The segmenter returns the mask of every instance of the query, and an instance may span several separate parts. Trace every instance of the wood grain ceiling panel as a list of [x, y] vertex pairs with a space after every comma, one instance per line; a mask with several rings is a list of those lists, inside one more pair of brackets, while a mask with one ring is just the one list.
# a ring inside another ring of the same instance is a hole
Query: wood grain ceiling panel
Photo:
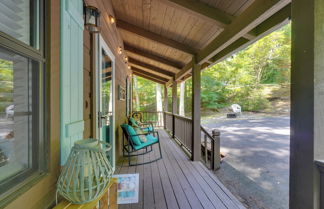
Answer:
[[[200, 0], [200, 1], [205, 3], [208, 4], [208, 5], [219, 9], [222, 10], [227, 13], [234, 16], [238, 16], [244, 10], [239, 10], [243, 7], [250, 2], [250, 4], [255, 0]], [[246, 5], [246, 7], [244, 9], [248, 7]]]
[[151, 77], [159, 80], [165, 82], [167, 82], [169, 79], [155, 75], [152, 74], [144, 70], [137, 68], [133, 66], [132, 65], [131, 69], [134, 73], [135, 72]]
[[127, 52], [127, 55], [130, 57], [140, 61], [151, 65], [156, 66], [162, 69], [175, 73], [179, 72], [179, 69], [177, 69], [173, 67], [167, 66], [169, 65], [162, 64], [158, 62], [154, 61], [139, 55], [135, 53]]
[[[212, 21], [206, 21], [206, 19], [201, 19], [199, 15], [198, 16], [178, 9], [169, 4], [165, 3], [165, 1], [155, 0], [112, 0], [115, 8], [116, 16], [124, 21], [158, 34], [162, 36], [179, 42], [184, 43], [193, 48], [200, 49], [206, 44], [206, 40], [208, 40], [214, 35], [219, 33], [220, 28], [215, 25]], [[157, 48], [156, 43], [144, 43], [152, 46], [145, 46], [147, 47]], [[167, 53], [166, 50], [161, 53]]]
[[159, 83], [163, 85], [166, 83], [162, 81], [146, 75], [141, 73], [139, 73], [135, 71], [133, 71], [133, 75], [144, 78], [145, 79], [152, 81], [156, 83]]
[[173, 71], [180, 71], [178, 70], [182, 69], [183, 65], [177, 61], [172, 59], [166, 59], [156, 54], [151, 53], [143, 49], [134, 47], [127, 43], [124, 44], [124, 49], [125, 49], [128, 56], [133, 57], [141, 57], [142, 60], [146, 60], [152, 63], [157, 63], [154, 65], [158, 65], [163, 67], [162, 68]]
[[136, 64], [130, 63], [130, 66], [143, 70], [157, 76], [162, 77], [168, 79], [172, 78], [172, 76], [169, 76], [158, 72], [150, 69], [148, 68], [146, 68]]
[[124, 42], [124, 49], [129, 52], [135, 53], [139, 55], [147, 58], [169, 66], [171, 66], [178, 69], [180, 69], [184, 66], [181, 63], [176, 60], [172, 59], [166, 59], [162, 57], [157, 54], [153, 54], [145, 50], [146, 49], [137, 48], [134, 46], [133, 46], [126, 42]]
[[[138, 48], [143, 49], [152, 54], [155, 54], [166, 59], [172, 59], [177, 61], [184, 65], [191, 61], [192, 56], [179, 50], [183, 48], [168, 44], [177, 42], [190, 47], [197, 52], [204, 48], [223, 31], [211, 18], [209, 21], [202, 17], [203, 14], [198, 14], [199, 11], [189, 11], [185, 9], [179, 9], [179, 5], [176, 6], [167, 0], [113, 0], [114, 7], [117, 18], [121, 19], [120, 23], [124, 22], [134, 28], [143, 29], [142, 32], [149, 31], [162, 37], [155, 36], [162, 40], [165, 38], [176, 42], [164, 42], [164, 44], [159, 43], [158, 39], [148, 35], [146, 37], [142, 34], [122, 27], [120, 31], [122, 37], [124, 41]], [[211, 6], [221, 10], [233, 16], [238, 15], [255, 0], [199, 0]], [[158, 67], [162, 69], [170, 70], [170, 66], [155, 61], [138, 55], [133, 52], [129, 55], [141, 61]], [[171, 71], [176, 71], [176, 69], [171, 69]], [[206, 8], [204, 6], [200, 8]]]
[[254, 3], [255, 0], [246, 0], [246, 2], [238, 9], [237, 10], [236, 12], [235, 10], [234, 16], [238, 16], [239, 15], [253, 3]]
[[155, 71], [156, 72], [163, 74], [170, 77], [174, 77], [175, 75], [175, 73], [158, 67], [153, 65], [151, 65], [145, 62], [142, 62], [131, 57], [129, 59], [129, 64], [138, 65], [136, 66], [141, 66], [143, 68]]
[[143, 49], [151, 53], [158, 55], [167, 59], [169, 59], [177, 61], [183, 65], [185, 65], [191, 58], [191, 56], [185, 53], [171, 48], [157, 42], [152, 41], [148, 41], [148, 40], [142, 37], [123, 30], [121, 30], [121, 35], [124, 41], [130, 44], [135, 47]]

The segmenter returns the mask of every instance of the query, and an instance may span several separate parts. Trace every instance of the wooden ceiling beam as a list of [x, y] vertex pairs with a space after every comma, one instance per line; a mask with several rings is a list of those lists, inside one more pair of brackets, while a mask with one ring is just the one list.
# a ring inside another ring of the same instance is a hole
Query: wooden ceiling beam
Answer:
[[234, 17], [217, 8], [209, 6], [208, 4], [195, 0], [168, 0], [169, 4], [171, 3], [174, 5], [182, 7], [189, 11], [204, 17], [206, 17], [214, 21], [216, 25], [222, 28], [223, 28], [230, 24], [234, 18]]
[[[168, 0], [166, 1], [171, 2], [192, 12], [203, 17], [205, 17], [213, 21], [218, 27], [222, 28], [226, 28], [235, 18], [235, 17], [229, 14], [228, 14], [221, 10], [214, 7], [208, 5], [208, 4], [195, 0]], [[255, 38], [254, 34], [250, 32], [246, 34], [245, 33], [243, 37], [248, 39], [251, 40]]]
[[166, 83], [165, 84], [165, 85], [167, 88], [171, 86], [172, 86], [173, 82], [173, 79], [171, 79]]
[[[192, 60], [184, 66], [181, 71], [176, 74], [175, 76], [175, 80], [178, 81], [182, 79], [189, 74], [190, 74], [193, 66], [194, 61]], [[212, 64], [212, 63], [213, 62], [209, 61], [204, 63], [200, 66], [203, 68], [205, 68]]]
[[263, 36], [265, 35], [263, 34], [268, 34], [274, 31], [283, 25], [284, 25], [289, 22], [289, 21], [291, 18], [291, 3], [288, 4], [288, 5], [283, 8], [275, 14], [271, 16], [271, 17], [264, 21], [253, 29], [253, 31], [258, 37]]
[[234, 42], [230, 45], [215, 55], [211, 60], [213, 60], [214, 63], [219, 62], [218, 60], [224, 60], [226, 58], [239, 51], [241, 46], [242, 46], [250, 42], [251, 41], [245, 38], [240, 38]]
[[145, 75], [137, 72], [133, 72], [134, 75], [139, 76], [154, 82], [164, 85], [166, 83], [162, 81], [161, 81]]
[[289, 4], [283, 8], [279, 11], [263, 22], [253, 29], [254, 32], [256, 36], [256, 38], [252, 40], [250, 40], [243, 38], [238, 39], [226, 48], [218, 53], [211, 59], [213, 63], [217, 63], [225, 59], [235, 53], [245, 48], [249, 45], [263, 37], [278, 29], [279, 28], [288, 23], [291, 16], [291, 4]]
[[192, 59], [191, 61], [184, 66], [180, 72], [176, 74], [175, 79], [177, 81], [179, 80], [187, 74], [190, 73], [194, 62], [193, 61]]
[[169, 81], [169, 79], [162, 77], [159, 76], [146, 71], [135, 67], [133, 66], [132, 65], [131, 70], [133, 70], [133, 72], [141, 73], [142, 74], [153, 78], [161, 81], [165, 82]]
[[244, 35], [243, 34], [243, 38], [250, 40], [254, 40], [257, 36], [251, 32], [248, 33]]
[[102, 80], [106, 80], [105, 81], [110, 79], [111, 81], [111, 76], [107, 76], [109, 77], [102, 78]]
[[[250, 30], [251, 34], [254, 34], [255, 38], [252, 40], [238, 36], [234, 37], [238, 39], [231, 40], [231, 43], [221, 50], [220, 51], [218, 46], [223, 46], [219, 40], [215, 41], [217, 38], [213, 41], [218, 45], [213, 49], [217, 49], [213, 51], [211, 48], [206, 48], [199, 53], [200, 57], [200, 63], [206, 60], [208, 61], [212, 61], [213, 63], [218, 62], [229, 56], [234, 53], [242, 49], [248, 45], [260, 39], [260, 38], [273, 31], [280, 26], [291, 17], [291, 6], [289, 2], [286, 6], [280, 6], [284, 7], [278, 11], [264, 21], [260, 24], [251, 29]], [[178, 80], [190, 73], [194, 61], [190, 61], [179, 73], [176, 74], [175, 79]], [[207, 49], [213, 52], [218, 51], [211, 59], [206, 54]], [[223, 34], [221, 40], [230, 40], [230, 37], [223, 37], [227, 34]], [[257, 0], [256, 2], [251, 5], [250, 12], [252, 8], [256, 8], [255, 4], [259, 4]], [[269, 5], [265, 8], [271, 8]], [[276, 7], [275, 3], [272, 7]], [[231, 27], [233, 31], [236, 29]], [[263, 11], [267, 9], [262, 8]], [[286, 2], [288, 1], [280, 1], [282, 2]], [[255, 13], [254, 16], [258, 16]], [[243, 17], [247, 15], [246, 13]], [[278, 0], [276, 1], [278, 4]], [[260, 12], [257, 13], [260, 14]], [[208, 57], [208, 59], [205, 58]]]
[[169, 77], [174, 77], [175, 75], [176, 74], [170, 71], [165, 70], [155, 66], [148, 64], [132, 58], [130, 57], [128, 60], [129, 63], [139, 66], [146, 69], [154, 71], [161, 74], [165, 75]]
[[231, 44], [246, 34], [258, 25], [263, 19], [267, 19], [290, 2], [289, 0], [258, 0], [251, 4], [243, 13], [233, 20], [231, 24], [226, 27], [223, 32], [212, 41], [202, 50], [197, 54], [197, 60], [199, 64], [201, 64], [208, 60], [224, 49]]
[[167, 65], [171, 67], [175, 68], [179, 70], [183, 67], [181, 64], [174, 61], [170, 60], [164, 58], [150, 53], [145, 51], [145, 50], [137, 48], [126, 43], [124, 43], [124, 49], [127, 51], [138, 55], [162, 64]]
[[195, 54], [197, 50], [189, 46], [176, 41], [162, 36], [160, 35], [147, 30], [134, 25], [126, 22], [122, 20], [118, 19], [117, 22], [117, 27], [119, 28], [138, 35], [150, 40], [152, 40], [165, 45], [184, 52], [190, 54]]

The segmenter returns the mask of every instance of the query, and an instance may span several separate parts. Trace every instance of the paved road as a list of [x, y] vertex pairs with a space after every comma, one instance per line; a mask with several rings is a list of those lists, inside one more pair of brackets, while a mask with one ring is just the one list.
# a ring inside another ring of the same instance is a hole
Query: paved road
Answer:
[[233, 193], [236, 193], [249, 208], [258, 209], [266, 208], [267, 209], [288, 209], [289, 195], [289, 133], [290, 135], [289, 117], [263, 117], [251, 119], [251, 118], [212, 120], [203, 125], [209, 129], [217, 128], [221, 130], [221, 151], [226, 154], [220, 170], [215, 173]]

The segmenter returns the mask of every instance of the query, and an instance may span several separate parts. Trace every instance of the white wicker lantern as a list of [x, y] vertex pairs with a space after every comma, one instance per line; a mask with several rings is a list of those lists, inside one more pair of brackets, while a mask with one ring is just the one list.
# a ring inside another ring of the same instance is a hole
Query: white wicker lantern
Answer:
[[71, 202], [75, 204], [83, 204], [94, 200], [103, 193], [109, 182], [113, 173], [112, 168], [106, 156], [106, 151], [101, 148], [101, 142], [95, 139], [88, 139], [84, 140], [80, 140], [75, 143], [70, 153], [68, 160], [61, 173], [58, 181], [57, 190], [58, 193]]

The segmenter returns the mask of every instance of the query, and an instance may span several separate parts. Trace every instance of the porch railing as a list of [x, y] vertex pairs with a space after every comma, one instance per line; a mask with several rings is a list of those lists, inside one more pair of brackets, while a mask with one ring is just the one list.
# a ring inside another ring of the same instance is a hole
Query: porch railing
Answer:
[[219, 168], [220, 168], [221, 157], [220, 154], [220, 131], [216, 129], [215, 128], [212, 132], [212, 136], [202, 125], [201, 128], [201, 137], [203, 138], [203, 142], [201, 146], [202, 152], [202, 158], [208, 168], [215, 170]]
[[164, 112], [164, 116], [165, 120], [164, 128], [169, 131], [169, 132], [173, 134], [173, 114], [168, 112]]
[[140, 113], [142, 118], [141, 119], [142, 122], [151, 122], [156, 127], [163, 127], [164, 125], [164, 120], [163, 118], [164, 116], [162, 111], [135, 111], [137, 112], [133, 112], [133, 114], [136, 113]]
[[[178, 115], [168, 112], [164, 112], [165, 123], [164, 125], [165, 129], [171, 133], [172, 137], [176, 139], [179, 144], [186, 150], [190, 156], [192, 152], [192, 119]], [[201, 154], [202, 160], [208, 168], [213, 169], [218, 169], [220, 166], [220, 132], [214, 129], [211, 135], [202, 125], [201, 127]]]
[[173, 115], [174, 117], [174, 125], [173, 138], [177, 138], [180, 142], [183, 147], [186, 148], [191, 154], [192, 146], [192, 120], [189, 118], [178, 115]]

